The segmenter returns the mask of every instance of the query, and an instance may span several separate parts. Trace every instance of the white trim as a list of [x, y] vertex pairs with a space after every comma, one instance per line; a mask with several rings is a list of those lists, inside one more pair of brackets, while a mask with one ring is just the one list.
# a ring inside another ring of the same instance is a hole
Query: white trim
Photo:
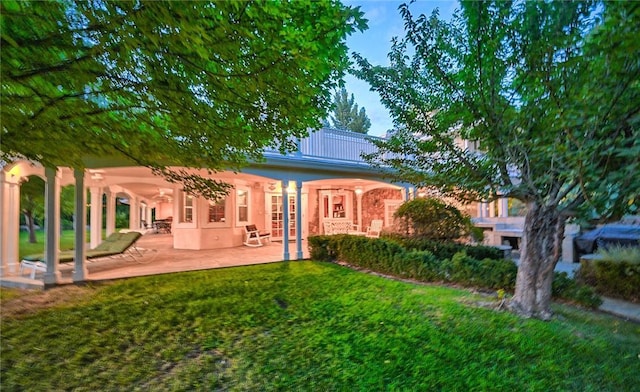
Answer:
[[399, 206], [404, 203], [404, 200], [396, 199], [384, 199], [384, 227], [388, 227], [392, 226], [394, 220], [393, 215]]
[[[180, 189], [179, 189], [174, 192], [176, 193], [175, 197], [177, 209], [174, 210], [174, 214], [172, 224], [173, 228], [183, 229], [186, 228], [198, 228], [198, 219], [197, 219], [199, 210], [198, 207], [198, 198], [187, 194], [187, 193]], [[187, 196], [191, 197], [193, 201], [191, 207], [192, 217], [191, 221], [184, 221], [185, 207], [184, 202]], [[178, 216], [174, 216], [176, 211]]]
[[232, 223], [231, 215], [232, 217], [231, 201], [229, 197], [225, 196], [223, 199], [225, 204], [224, 221], [218, 222], [209, 222], [209, 209], [211, 204], [211, 200], [201, 199], [203, 213], [201, 217], [202, 217], [202, 223], [201, 227], [206, 228], [226, 228], [231, 227], [231, 221]]
[[[249, 187], [236, 185], [234, 193], [234, 220], [236, 227], [239, 227], [251, 224], [251, 191]], [[246, 220], [242, 221], [240, 219], [240, 214], [239, 209], [242, 207], [246, 207]], [[239, 196], [244, 192], [246, 192], [246, 205], [239, 205]]]

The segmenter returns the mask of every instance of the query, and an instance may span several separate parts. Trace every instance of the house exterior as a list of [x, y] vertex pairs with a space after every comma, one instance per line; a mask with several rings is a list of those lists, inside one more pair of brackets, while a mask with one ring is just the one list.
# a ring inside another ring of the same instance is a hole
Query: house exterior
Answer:
[[[89, 208], [89, 222], [84, 221], [85, 214], [76, 214], [76, 225], [90, 227], [90, 248], [96, 247], [102, 240], [102, 228], [108, 235], [116, 231], [116, 200], [126, 200], [130, 207], [129, 230], [143, 230], [155, 221], [169, 220], [174, 249], [200, 250], [235, 247], [243, 245], [246, 225], [254, 224], [262, 231], [270, 232], [272, 241], [281, 243], [283, 260], [301, 259], [306, 238], [311, 235], [322, 234], [324, 221], [349, 221], [363, 232], [373, 219], [382, 219], [386, 228], [392, 225], [394, 212], [403, 201], [423, 195], [409, 184], [392, 183], [385, 179], [385, 173], [371, 168], [360, 155], [376, 151], [371, 136], [328, 128], [323, 128], [300, 140], [298, 151], [285, 155], [269, 150], [265, 151], [263, 162], [253, 163], [239, 173], [227, 172], [217, 173], [212, 176], [233, 185], [233, 189], [226, 198], [214, 202], [186, 194], [179, 184], [170, 184], [144, 167], [131, 167], [125, 163], [104, 158], [91, 162], [85, 171], [75, 171], [69, 168], [44, 168], [37, 163], [21, 161], [3, 165], [0, 175], [0, 206], [2, 212], [0, 222], [0, 277], [15, 275], [19, 267], [18, 249], [20, 213], [20, 184], [31, 175], [39, 176], [46, 181], [46, 245], [47, 271], [44, 278], [45, 285], [58, 283], [57, 262], [60, 220], [60, 188], [70, 184], [89, 191], [89, 200], [85, 200], [85, 192], [76, 193], [76, 210]], [[488, 203], [465, 206], [464, 210], [472, 216], [476, 225], [485, 229], [485, 245], [508, 245], [516, 249], [521, 246], [524, 217], [523, 208], [517, 201], [504, 198]], [[83, 254], [84, 231], [76, 233], [77, 252], [74, 281], [83, 281], [86, 277]], [[573, 238], [579, 230], [571, 225], [567, 228], [562, 260], [573, 261]], [[290, 254], [288, 244], [296, 241], [296, 254]]]
[[[46, 240], [47, 270], [44, 284], [56, 284], [60, 276], [56, 273], [60, 219], [59, 207], [61, 186], [72, 185], [89, 191], [89, 200], [84, 200], [86, 192], [78, 192], [75, 205], [89, 208], [89, 222], [83, 222], [84, 214], [76, 214], [76, 225], [88, 224], [90, 232], [90, 248], [101, 243], [103, 227], [108, 235], [116, 231], [116, 200], [126, 200], [130, 207], [129, 230], [140, 230], [151, 225], [154, 221], [170, 219], [173, 248], [198, 250], [235, 247], [243, 245], [246, 225], [254, 224], [261, 230], [271, 232], [272, 241], [282, 243], [283, 260], [302, 259], [304, 242], [309, 235], [323, 234], [323, 223], [327, 221], [349, 221], [364, 231], [373, 219], [383, 219], [386, 226], [391, 225], [394, 211], [402, 202], [414, 196], [414, 189], [408, 184], [393, 184], [384, 178], [384, 173], [372, 169], [361, 157], [361, 153], [374, 151], [372, 137], [346, 131], [324, 128], [300, 140], [298, 151], [284, 156], [276, 151], [265, 151], [265, 161], [251, 164], [239, 173], [225, 172], [211, 175], [233, 185], [233, 189], [226, 198], [214, 202], [186, 194], [178, 184], [170, 184], [144, 167], [133, 167], [121, 162], [104, 158], [90, 162], [86, 171], [77, 171], [63, 167], [52, 169], [27, 161], [18, 161], [1, 167], [0, 205], [2, 209], [0, 244], [1, 276], [17, 274], [19, 262], [18, 251], [21, 183], [33, 175], [43, 178], [46, 184]], [[85, 280], [86, 269], [76, 263], [76, 281]], [[297, 244], [295, 255], [289, 254], [289, 246], [283, 246], [293, 241]]]

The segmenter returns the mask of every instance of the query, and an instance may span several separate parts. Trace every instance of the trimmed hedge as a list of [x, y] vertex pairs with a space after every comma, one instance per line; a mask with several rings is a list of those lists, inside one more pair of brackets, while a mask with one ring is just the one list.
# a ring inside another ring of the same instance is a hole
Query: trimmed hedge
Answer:
[[397, 234], [385, 234], [384, 237], [397, 242], [407, 249], [410, 249], [430, 252], [440, 259], [450, 259], [457, 253], [464, 251], [471, 257], [480, 260], [486, 259], [499, 260], [503, 259], [504, 255], [503, 251], [495, 247], [478, 245], [468, 245], [451, 242], [441, 242], [423, 238], [407, 237]]
[[599, 294], [615, 298], [623, 299], [635, 303], [640, 303], [640, 264], [621, 261], [601, 260], [583, 260], [581, 262], [581, 266], [575, 278], [580, 282], [592, 286]]
[[566, 272], [554, 272], [554, 277], [552, 285], [552, 297], [557, 298], [561, 298], [571, 300], [590, 308], [597, 308], [602, 304], [602, 300], [595, 292], [593, 288], [580, 282], [575, 279], [570, 278]]
[[493, 289], [513, 290], [515, 282], [517, 267], [513, 261], [501, 259], [497, 260], [488, 258], [480, 261], [468, 255], [464, 250], [453, 254], [451, 258], [445, 259], [438, 257], [428, 250], [418, 250], [403, 247], [398, 241], [385, 238], [373, 239], [359, 236], [341, 235], [332, 236], [315, 236], [309, 238], [312, 259], [324, 261], [332, 261], [339, 260], [355, 266], [366, 268], [377, 272], [429, 282], [440, 281]]
[[[397, 238], [370, 238], [348, 235], [334, 235], [330, 236], [309, 236], [310, 255], [313, 260], [332, 262], [337, 260], [353, 265], [385, 274], [427, 282], [446, 282], [481, 288], [514, 291], [517, 272], [517, 267], [514, 261], [496, 257], [498, 255], [486, 249], [477, 250], [474, 254], [484, 255], [489, 254], [493, 257], [480, 260], [471, 255], [473, 246], [438, 243], [432, 249], [441, 254], [449, 254], [454, 249], [460, 249], [449, 257], [440, 257], [430, 250], [417, 249], [403, 246]], [[591, 308], [599, 306], [601, 301], [592, 288], [581, 285], [564, 275], [555, 273], [552, 291], [554, 297], [570, 300]], [[421, 241], [409, 240], [409, 246], [428, 248], [435, 244], [431, 241]], [[501, 256], [501, 251], [496, 249]]]

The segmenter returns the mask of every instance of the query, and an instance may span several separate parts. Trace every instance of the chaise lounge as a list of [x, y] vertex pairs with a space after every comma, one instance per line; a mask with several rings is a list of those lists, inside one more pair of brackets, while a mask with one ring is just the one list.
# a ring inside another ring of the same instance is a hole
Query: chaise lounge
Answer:
[[[86, 251], [86, 260], [121, 255], [129, 256], [135, 260], [136, 255], [141, 256], [140, 252], [136, 249], [135, 244], [143, 234], [133, 231], [125, 233], [114, 233], [109, 236], [100, 244], [95, 248]], [[46, 272], [47, 267], [44, 253], [43, 254], [28, 255], [24, 257], [20, 264], [20, 275], [22, 276], [24, 269], [32, 269], [30, 274], [31, 280], [35, 278], [36, 271]], [[75, 257], [75, 250], [59, 252], [59, 263], [69, 262], [73, 262]]]

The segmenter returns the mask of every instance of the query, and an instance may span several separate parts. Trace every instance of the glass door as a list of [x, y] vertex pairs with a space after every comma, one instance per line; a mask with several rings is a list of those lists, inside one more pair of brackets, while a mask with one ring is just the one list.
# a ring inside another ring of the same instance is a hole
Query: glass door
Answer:
[[[283, 239], [284, 233], [284, 218], [282, 200], [282, 195], [271, 194], [271, 239]], [[295, 196], [289, 196], [289, 203], [288, 207], [289, 211], [289, 239], [295, 239], [296, 231], [296, 211]]]

